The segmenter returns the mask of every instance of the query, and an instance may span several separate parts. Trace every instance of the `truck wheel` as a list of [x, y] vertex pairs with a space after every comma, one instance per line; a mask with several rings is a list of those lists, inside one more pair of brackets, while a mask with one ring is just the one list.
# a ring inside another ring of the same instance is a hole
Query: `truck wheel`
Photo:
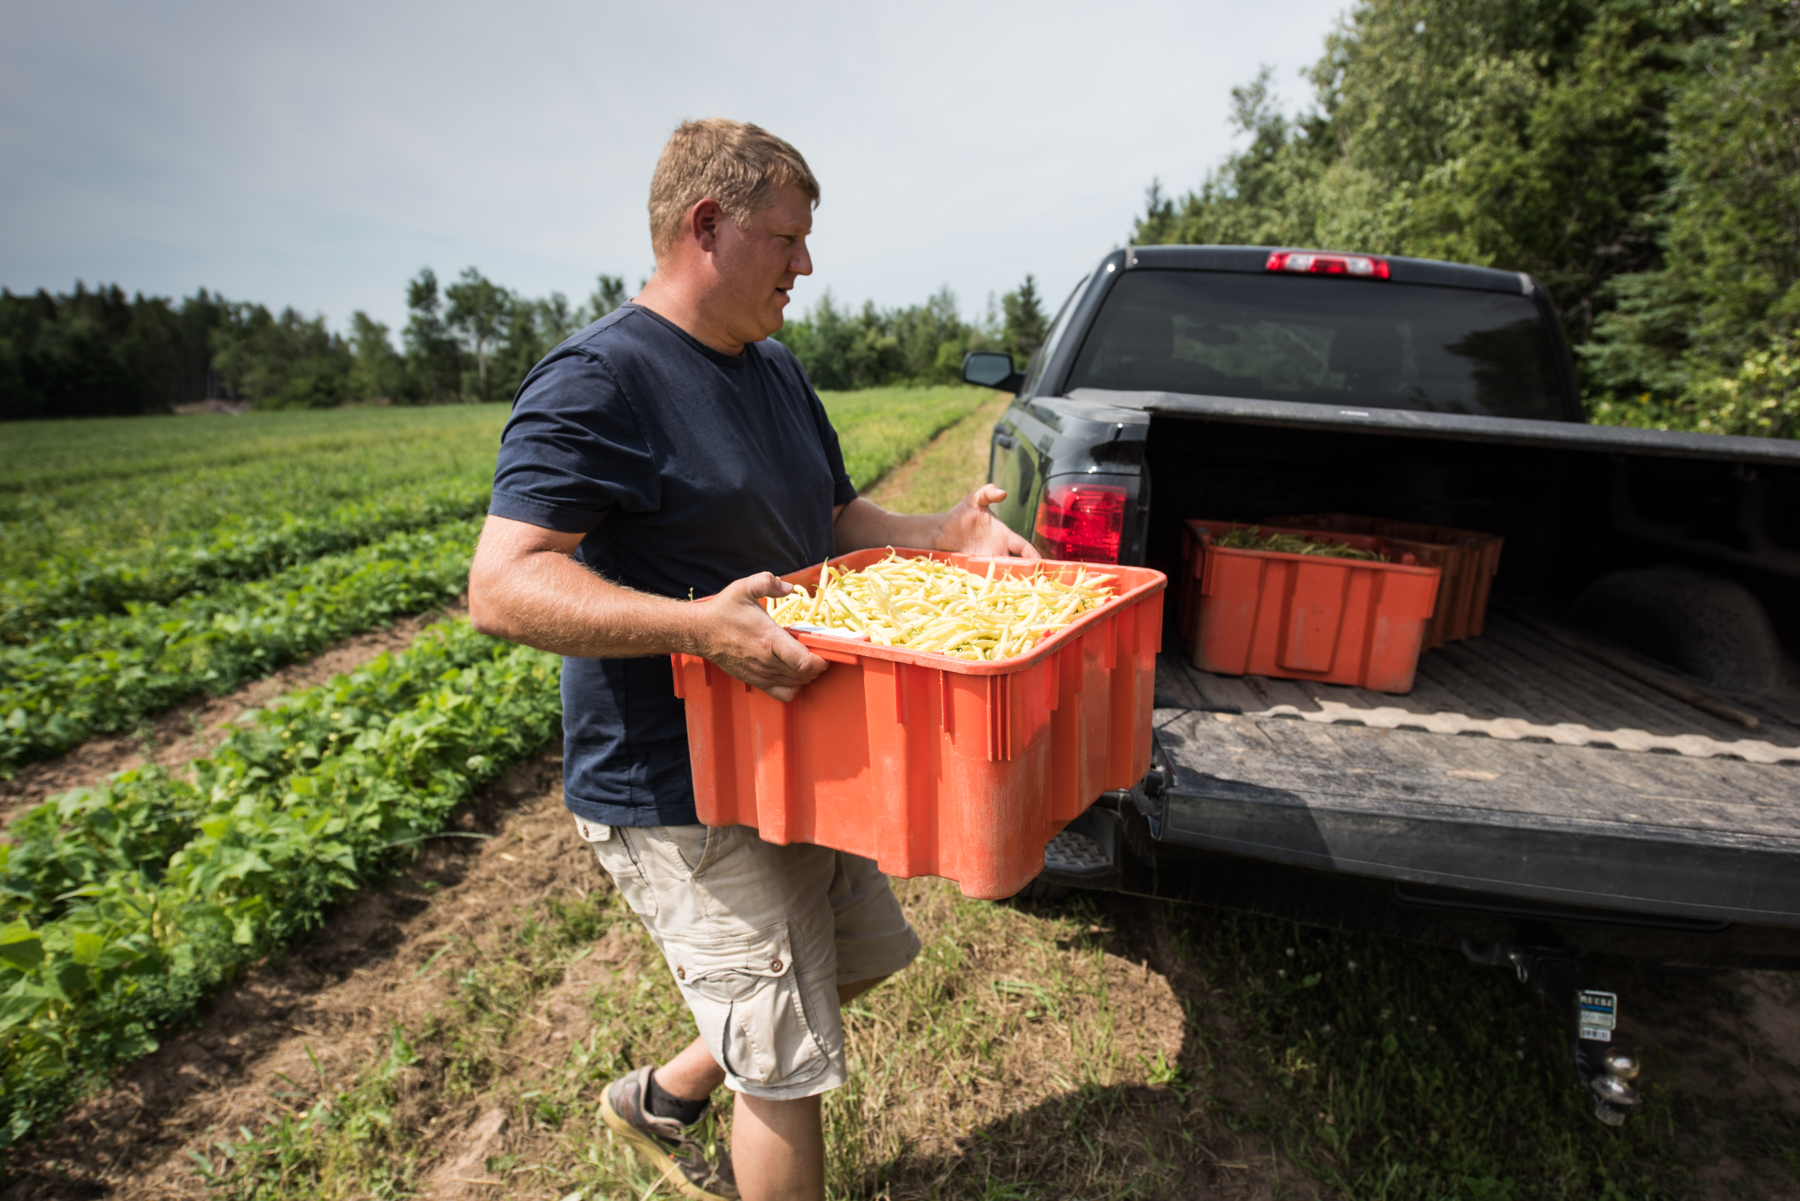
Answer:
[[1034, 879], [1010, 899], [1014, 901], [1041, 902], [1051, 902], [1063, 899], [1073, 891], [1071, 887], [1051, 882], [1040, 876]]

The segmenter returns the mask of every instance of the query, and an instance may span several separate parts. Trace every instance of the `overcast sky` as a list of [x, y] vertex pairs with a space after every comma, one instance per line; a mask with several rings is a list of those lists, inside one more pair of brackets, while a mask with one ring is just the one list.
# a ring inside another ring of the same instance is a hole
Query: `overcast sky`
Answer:
[[0, 0], [0, 283], [18, 293], [101, 280], [156, 294], [183, 295], [199, 287], [326, 316], [340, 330], [358, 307], [399, 328], [405, 280], [429, 264], [443, 279], [470, 265], [523, 294], [587, 296], [597, 272], [625, 275], [633, 287], [651, 268], [644, 205], [654, 157], [680, 118], [721, 115], [756, 121], [799, 146], [823, 184], [812, 244], [816, 273], [795, 291], [803, 309], [829, 288], [840, 301], [911, 304], [948, 283], [969, 316], [1031, 271], [1054, 302], [1127, 233], [1152, 177], [1184, 190], [1232, 148], [1228, 92], [1268, 62], [1290, 110], [1310, 98], [1298, 70], [1315, 60], [1345, 0], [981, 4], [509, 3], [34, 3]]

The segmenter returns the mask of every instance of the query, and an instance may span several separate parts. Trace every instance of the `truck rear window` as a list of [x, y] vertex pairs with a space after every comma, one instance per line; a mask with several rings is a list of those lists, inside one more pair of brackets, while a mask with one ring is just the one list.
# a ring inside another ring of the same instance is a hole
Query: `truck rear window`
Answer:
[[1068, 387], [1139, 390], [1470, 414], [1555, 419], [1563, 416], [1555, 352], [1536, 305], [1523, 295], [1381, 281], [1197, 271], [1142, 270], [1128, 273], [1116, 284], [1078, 357]]

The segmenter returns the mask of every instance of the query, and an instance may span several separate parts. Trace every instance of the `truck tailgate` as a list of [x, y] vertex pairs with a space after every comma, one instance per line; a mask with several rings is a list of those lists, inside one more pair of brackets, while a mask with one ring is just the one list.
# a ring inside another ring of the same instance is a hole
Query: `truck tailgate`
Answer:
[[1503, 610], [1492, 614], [1486, 635], [1425, 654], [1414, 692], [1399, 697], [1309, 682], [1212, 675], [1192, 669], [1171, 637], [1157, 676], [1157, 740], [1172, 777], [1164, 798], [1161, 837], [1172, 842], [1267, 860], [1421, 885], [1448, 886], [1537, 901], [1713, 921], [1800, 926], [1800, 700], [1791, 689], [1752, 705], [1763, 725], [1754, 732], [1696, 709], [1568, 649]]

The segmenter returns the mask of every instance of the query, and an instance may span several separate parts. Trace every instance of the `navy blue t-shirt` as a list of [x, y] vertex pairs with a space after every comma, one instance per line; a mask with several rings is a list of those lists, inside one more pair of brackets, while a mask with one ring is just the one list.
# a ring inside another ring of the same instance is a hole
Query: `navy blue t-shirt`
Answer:
[[[648, 309], [628, 304], [577, 333], [542, 360], [521, 384], [500, 448], [490, 513], [561, 532], [585, 534], [575, 558], [612, 582], [679, 600], [713, 595], [732, 581], [763, 571], [783, 574], [823, 560], [833, 552], [833, 506], [855, 498], [829, 418], [793, 354], [774, 340], [747, 345], [739, 357], [716, 352]], [[582, 818], [619, 827], [696, 823], [683, 702], [674, 696], [670, 660], [658, 657], [564, 660], [565, 804]]]

